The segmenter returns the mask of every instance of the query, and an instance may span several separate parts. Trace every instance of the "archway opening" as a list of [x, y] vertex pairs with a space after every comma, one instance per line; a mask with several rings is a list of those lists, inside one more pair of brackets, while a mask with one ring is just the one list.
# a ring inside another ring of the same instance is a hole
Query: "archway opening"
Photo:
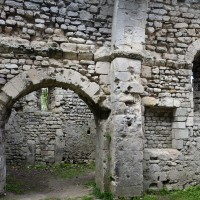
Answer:
[[[87, 105], [77, 94], [72, 91], [56, 87], [49, 87], [37, 90], [19, 99], [13, 106], [10, 117], [5, 127], [6, 150], [7, 162], [7, 183], [8, 187], [13, 186], [19, 182], [22, 182], [21, 190], [26, 192], [27, 188], [36, 188], [33, 190], [44, 192], [50, 187], [48, 183], [51, 177], [51, 182], [57, 180], [55, 186], [54, 190], [58, 189], [56, 185], [59, 185], [60, 190], [66, 190], [66, 187], [73, 186], [73, 184], [69, 186], [69, 179], [73, 179], [72, 183], [80, 185], [84, 181], [94, 181], [94, 166], [96, 142], [96, 126], [94, 116], [90, 109]], [[58, 182], [60, 175], [64, 177], [64, 180]], [[50, 172], [55, 176], [57, 173], [56, 179], [52, 178], [53, 176], [48, 173]], [[46, 179], [46, 181], [42, 181], [42, 179]], [[62, 187], [60, 184], [62, 181]], [[41, 191], [43, 187], [44, 191]]]
[[[108, 124], [110, 112], [107, 96], [96, 82], [92, 82], [85, 76], [73, 70], [69, 69], [63, 69], [58, 71], [52, 67], [51, 68], [39, 70], [35, 69], [31, 69], [18, 75], [12, 79], [2, 87], [0, 94], [1, 99], [0, 102], [0, 107], [1, 113], [0, 118], [0, 141], [1, 139], [0, 147], [1, 149], [0, 154], [1, 162], [0, 175], [2, 178], [0, 184], [0, 193], [3, 194], [5, 190], [6, 180], [6, 167], [5, 144], [5, 125], [11, 113], [13, 106], [19, 99], [32, 92], [42, 88], [60, 87], [66, 90], [70, 89], [76, 93], [88, 106], [93, 113], [97, 129], [96, 139], [95, 174], [95, 181], [99, 187], [102, 191], [109, 187], [109, 145], [106, 143], [110, 143], [106, 139], [106, 133], [109, 129]], [[87, 134], [90, 134], [91, 130], [87, 130]]]
[[[10, 143], [10, 150], [13, 155], [7, 156], [7, 160], [11, 160], [8, 162], [23, 164], [38, 164], [42, 163], [44, 164], [61, 162], [62, 161], [69, 163], [77, 163], [86, 162], [87, 160], [94, 159], [94, 155], [95, 147], [95, 137], [96, 127], [93, 114], [85, 103], [85, 102], [80, 99], [77, 94], [70, 90], [64, 90], [61, 88], [43, 88], [29, 94], [22, 98], [14, 104], [11, 115], [7, 124], [6, 125], [6, 141]], [[34, 149], [28, 146], [27, 142], [29, 142], [32, 147], [34, 143]], [[42, 150], [46, 151], [46, 154], [40, 154]], [[17, 159], [17, 155], [19, 155], [20, 163]], [[26, 154], [30, 150], [34, 151]], [[22, 156], [25, 152], [26, 156]], [[13, 144], [15, 147], [13, 150]], [[57, 148], [57, 152], [55, 152]]]
[[[52, 67], [47, 69], [38, 70], [36, 69], [31, 69], [20, 74], [16, 76], [8, 82], [1, 88], [0, 97], [0, 150], [0, 162], [1, 166], [0, 171], [1, 180], [0, 185], [0, 192], [2, 195], [5, 191], [6, 179], [6, 167], [5, 144], [5, 125], [11, 113], [14, 104], [21, 98], [30, 93], [39, 89], [44, 88], [59, 87], [65, 90], [69, 89], [73, 91], [87, 104], [89, 108], [93, 113], [97, 129], [96, 139], [95, 176], [95, 181], [100, 189], [103, 191], [107, 188], [109, 188], [109, 143], [106, 139], [106, 133], [110, 131], [109, 124], [109, 117], [110, 113], [109, 102], [108, 96], [104, 93], [100, 86], [95, 82], [91, 82], [87, 77], [73, 70], [69, 69], [63, 69], [58, 71]], [[91, 131], [87, 130], [88, 135]]]
[[193, 74], [191, 79], [193, 86], [193, 95], [194, 107], [194, 111], [196, 115], [200, 114], [200, 52], [198, 52], [195, 57], [193, 63]]

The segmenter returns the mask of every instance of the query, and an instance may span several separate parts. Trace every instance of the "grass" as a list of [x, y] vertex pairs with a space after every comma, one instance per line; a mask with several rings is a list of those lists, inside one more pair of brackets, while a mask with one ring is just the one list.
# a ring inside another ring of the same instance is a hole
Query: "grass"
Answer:
[[14, 177], [8, 176], [7, 179], [6, 185], [6, 189], [9, 193], [10, 192], [17, 194], [23, 194], [25, 192], [23, 188], [24, 188], [24, 183], [18, 180]]
[[[172, 192], [165, 190], [166, 189], [157, 192], [153, 191], [149, 191], [149, 192], [143, 195], [143, 197], [136, 197], [131, 199], [134, 200], [200, 200], [200, 186], [194, 186], [196, 187], [191, 187], [185, 190], [171, 191]], [[71, 198], [66, 198], [66, 200], [92, 200], [96, 199], [107, 200], [113, 200], [114, 198], [112, 194], [113, 193], [107, 192], [101, 193], [94, 182], [92, 181], [93, 182], [88, 182], [84, 185], [87, 187], [91, 187], [92, 188], [92, 192], [90, 196], [84, 196], [81, 198], [69, 199]], [[23, 194], [23, 183], [21, 183], [16, 180], [12, 177], [10, 177], [7, 182], [7, 190], [16, 194]], [[80, 169], [82, 170], [76, 170], [80, 172], [78, 173], [74, 173], [74, 169], [76, 169], [76, 167], [72, 169], [71, 174], [66, 176], [66, 174], [63, 175], [61, 172], [61, 177], [70, 178], [84, 172], [85, 168], [81, 166]], [[47, 199], [43, 199], [46, 200], [62, 200], [58, 198], [49, 198]], [[61, 167], [61, 171], [67, 167], [68, 169], [70, 165], [65, 166], [65, 165]], [[126, 200], [126, 198], [119, 198], [122, 200]], [[59, 167], [59, 174], [60, 172], [60, 165]]]
[[75, 177], [81, 176], [89, 172], [90, 172], [94, 171], [95, 167], [94, 163], [89, 163], [91, 164], [64, 164], [56, 165], [52, 168], [53, 172], [57, 177], [65, 179], [71, 179]]
[[47, 198], [45, 199], [40, 199], [43, 200], [62, 200], [59, 198]]
[[89, 172], [91, 172], [95, 170], [95, 163], [93, 162], [91, 162], [87, 164], [67, 164], [63, 163], [56, 165], [48, 165], [50, 166], [41, 165], [29, 166], [29, 168], [31, 168], [39, 170], [50, 170], [53, 175], [59, 178], [67, 179], [71, 179], [76, 177], [81, 176]]
[[89, 196], [83, 196], [81, 199], [80, 197], [74, 198], [63, 198], [65, 199], [61, 198], [63, 199], [57, 198], [50, 198], [40, 199], [43, 200], [94, 200], [94, 198]]
[[[142, 196], [143, 197], [136, 197], [131, 199], [134, 200], [200, 200], [200, 186], [194, 186], [185, 190], [171, 191], [164, 189], [160, 191], [150, 191]], [[94, 198], [93, 199], [112, 200], [114, 199], [113, 195], [109, 192], [101, 193], [99, 189], [97, 188], [95, 183], [93, 182], [89, 182], [85, 184], [88, 187], [92, 187], [92, 194]], [[126, 198], [118, 198], [121, 200], [129, 200]]]
[[[164, 189], [160, 191], [156, 192], [157, 191], [150, 191], [145, 194], [141, 197], [136, 197], [131, 199], [134, 200], [200, 200], [200, 186], [194, 186], [185, 190], [171, 191]], [[89, 163], [91, 164], [64, 164], [49, 166], [42, 166], [40, 165], [32, 167], [29, 167], [30, 171], [33, 167], [33, 169], [42, 170], [50, 170], [53, 176], [58, 178], [67, 179], [71, 179], [75, 177], [81, 176], [89, 172], [93, 172], [95, 167], [94, 163]], [[107, 191], [108, 192], [101, 193], [94, 182], [92, 181], [93, 182], [88, 182], [84, 185], [93, 189], [91, 195], [82, 197], [83, 198], [73, 199], [74, 200], [92, 200], [96, 199], [109, 200], [113, 200], [114, 198], [111, 192]], [[23, 194], [24, 192], [24, 183], [12, 176], [12, 177], [8, 176], [7, 178], [7, 182], [6, 187], [7, 191], [17, 194]], [[57, 198], [53, 198], [51, 199], [45, 199], [48, 200], [60, 200]], [[121, 200], [126, 200], [126, 198], [121, 198]], [[65, 200], [73, 200], [69, 198]]]
[[85, 196], [80, 199], [82, 200], [91, 200], [95, 199], [91, 196]]
[[103, 193], [102, 193], [96, 185], [95, 182], [90, 181], [92, 182], [88, 182], [84, 185], [87, 187], [91, 187], [92, 189], [92, 194], [90, 194], [94, 197], [93, 198], [91, 197], [92, 199], [96, 199], [109, 200], [113, 200], [114, 198], [111, 192], [107, 191]]
[[[82, 176], [89, 172], [93, 172], [95, 168], [95, 166], [94, 162], [90, 162], [92, 163], [84, 164], [67, 164], [51, 165], [47, 166], [43, 165], [27, 166], [26, 166], [24, 170], [26, 171], [26, 170], [30, 171], [33, 170], [42, 171], [46, 171], [50, 172], [50, 175], [56, 178], [65, 179], [71, 179], [77, 177]], [[9, 176], [8, 174], [6, 184], [6, 191], [9, 192], [16, 194], [23, 194], [27, 192], [27, 185], [26, 181], [22, 180], [14, 176]], [[34, 191], [34, 185], [31, 185], [31, 191]], [[85, 198], [84, 200], [90, 200]]]
[[185, 190], [170, 191], [172, 192], [166, 190], [162, 190], [157, 192], [152, 192], [154, 191], [149, 192], [146, 194], [141, 198], [133, 198], [136, 200], [200, 200], [200, 186], [194, 186], [189, 188]]

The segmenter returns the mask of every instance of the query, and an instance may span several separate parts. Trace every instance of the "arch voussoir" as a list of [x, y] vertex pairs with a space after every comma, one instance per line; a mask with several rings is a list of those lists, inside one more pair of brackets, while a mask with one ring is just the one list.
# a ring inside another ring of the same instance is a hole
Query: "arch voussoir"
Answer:
[[3, 91], [1, 91], [0, 94], [0, 104], [7, 105], [9, 101], [11, 101], [12, 98]]
[[[3, 98], [3, 102], [5, 105], [11, 102], [11, 105], [19, 98], [22, 96], [42, 87], [50, 87], [48, 86], [62, 87], [66, 89], [71, 89], [81, 97], [92, 108], [99, 111], [101, 106], [99, 105], [100, 99], [106, 99], [100, 97], [105, 96], [103, 91], [97, 83], [91, 81], [85, 76], [74, 70], [70, 69], [62, 69], [56, 72], [55, 68], [44, 68], [46, 69], [39, 70], [35, 69], [31, 69], [16, 76], [4, 85], [1, 90], [0, 97], [0, 102]], [[2, 97], [1, 96], [2, 93]]]
[[194, 58], [196, 55], [200, 50], [200, 39], [198, 39], [191, 44], [189, 46], [187, 49], [186, 53], [185, 58], [187, 62], [192, 63], [194, 59]]

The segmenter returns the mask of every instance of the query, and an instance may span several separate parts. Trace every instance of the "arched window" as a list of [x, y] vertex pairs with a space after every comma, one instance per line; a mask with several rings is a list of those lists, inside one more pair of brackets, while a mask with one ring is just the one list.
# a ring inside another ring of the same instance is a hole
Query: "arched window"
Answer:
[[200, 51], [195, 57], [193, 63], [193, 75], [192, 79], [193, 89], [194, 107], [194, 112], [200, 112]]

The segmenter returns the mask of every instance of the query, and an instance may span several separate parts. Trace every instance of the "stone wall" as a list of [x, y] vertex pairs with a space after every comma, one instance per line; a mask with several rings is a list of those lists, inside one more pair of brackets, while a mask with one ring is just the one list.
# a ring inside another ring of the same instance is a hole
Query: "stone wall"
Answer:
[[19, 0], [0, 0], [0, 81], [1, 95], [6, 98], [1, 98], [0, 103], [0, 195], [4, 193], [6, 177], [5, 152], [5, 130], [4, 125], [15, 102], [29, 93], [45, 87], [61, 87], [65, 89], [71, 89], [83, 99], [94, 113], [96, 120], [98, 136], [96, 145], [97, 159], [96, 172], [98, 179], [98, 184], [102, 191], [108, 188], [109, 166], [108, 158], [109, 151], [108, 146], [103, 145], [107, 142], [105, 136], [108, 131], [109, 127], [107, 119], [110, 113], [110, 102], [109, 98], [110, 92], [110, 50], [106, 49], [111, 45], [111, 33], [114, 4], [114, 0], [75, 0], [71, 1], [61, 0], [57, 1], [37, 0], [17, 1]]
[[46, 111], [41, 111], [39, 107], [39, 99], [36, 94], [40, 92], [34, 92], [26, 96], [15, 104], [8, 122], [6, 125], [7, 163], [22, 165], [23, 164], [31, 165], [36, 164], [47, 164], [58, 163], [62, 161], [69, 163], [79, 163], [94, 159], [95, 154], [96, 134], [96, 127], [93, 115], [87, 105], [73, 92], [69, 90], [66, 91], [59, 88], [50, 89], [50, 110]]
[[[41, 67], [45, 68], [50, 67], [55, 68], [61, 68], [63, 67], [77, 71], [86, 76], [95, 82], [99, 82], [99, 76], [102, 74], [100, 86], [108, 82], [106, 75], [107, 71], [103, 72], [99, 72], [95, 70], [94, 54], [96, 50], [103, 46], [110, 46], [111, 38], [111, 26], [114, 2], [113, 0], [101, 1], [91, 1], [87, 0], [81, 1], [61, 1], [37, 1], [33, 0], [20, 2], [11, 0], [1, 0], [0, 5], [1, 14], [0, 18], [1, 50], [0, 84], [3, 85], [18, 74], [24, 71]], [[12, 44], [12, 48], [14, 48], [13, 54], [9, 54], [9, 44]]]
[[[117, 197], [125, 197], [140, 196], [142, 192], [150, 188], [159, 189], [165, 186], [170, 189], [180, 189], [200, 183], [199, 156], [200, 142], [198, 129], [199, 115], [198, 111], [199, 105], [198, 87], [193, 88], [192, 75], [194, 79], [193, 84], [198, 83], [200, 42], [199, 38], [200, 28], [199, 13], [200, 3], [196, 0], [109, 0], [87, 0], [61, 1], [30, 0], [24, 1], [0, 0], [1, 15], [0, 20], [1, 33], [0, 42], [0, 81], [1, 85], [0, 102], [0, 194], [4, 191], [5, 180], [4, 123], [14, 103], [21, 97], [42, 87], [61, 87], [75, 91], [88, 105], [93, 112], [96, 119], [97, 130], [96, 161], [96, 182], [102, 191], [108, 188]], [[161, 125], [165, 126], [169, 141], [160, 138], [157, 131]], [[148, 146], [153, 137], [157, 140], [154, 146]], [[148, 133], [150, 123], [154, 123], [152, 133]], [[55, 112], [59, 111], [56, 104], [51, 106]], [[154, 111], [153, 117], [149, 119], [148, 112]], [[166, 114], [162, 110], [168, 111], [165, 117], [159, 117]]]
[[[144, 152], [144, 161], [143, 165], [144, 173], [143, 171], [144, 181], [144, 190], [160, 190], [164, 188], [166, 188], [170, 190], [174, 190], [174, 188], [179, 189], [183, 189], [183, 186], [187, 187], [192, 183], [188, 183], [188, 179], [187, 181], [185, 177], [188, 176], [185, 174], [190, 174], [192, 176], [193, 172], [186, 172], [184, 166], [183, 167], [184, 159], [184, 158], [181, 152], [180, 152], [175, 149], [145, 149]], [[198, 178], [198, 177], [193, 176], [195, 177], [189, 178], [190, 182], [193, 178], [193, 183], [197, 182]]]
[[[105, 42], [109, 42], [109, 38], [111, 31], [111, 25], [113, 4], [113, 0], [103, 1], [91, 1], [87, 0], [83, 1], [62, 1], [64, 0], [56, 1], [50, 1], [42, 0], [34, 1], [36, 0], [24, 1], [2, 0], [1, 2], [1, 33], [8, 34], [13, 34], [15, 35], [20, 34], [21, 38], [28, 39], [41, 38], [48, 38], [57, 33], [61, 31], [65, 34], [66, 38], [52, 37], [55, 42], [60, 42], [85, 43], [86, 41], [91, 44], [93, 40], [94, 41], [101, 45]], [[76, 58], [76, 54], [68, 55]], [[84, 52], [82, 56], [84, 57]]]
[[171, 148], [172, 146], [172, 126], [173, 114], [173, 110], [159, 109], [155, 109], [147, 108], [145, 109], [144, 128], [144, 133], [146, 141], [146, 143], [145, 147], [148, 148]]
[[[198, 170], [200, 162], [199, 157], [199, 145], [198, 128], [199, 114], [193, 112], [199, 108], [198, 101], [198, 89], [193, 88], [193, 83], [198, 82], [198, 77], [199, 65], [198, 61], [199, 43], [199, 30], [200, 26], [199, 19], [199, 1], [167, 1], [151, 0], [149, 4], [146, 31], [146, 42], [145, 46], [147, 55], [143, 63], [142, 69], [142, 74], [145, 91], [143, 99], [143, 105], [148, 106], [152, 106], [157, 113], [162, 113], [164, 108], [166, 111], [170, 110], [170, 117], [168, 123], [165, 124], [164, 128], [171, 127], [170, 134], [172, 138], [172, 145], [164, 148], [160, 146], [148, 146], [151, 141], [152, 137], [155, 137], [156, 129], [159, 129], [159, 124], [161, 120], [157, 118], [155, 129], [152, 131], [153, 135], [144, 135], [147, 141], [147, 145], [144, 151], [144, 190], [149, 189], [159, 189], [166, 187], [169, 189], [182, 189], [192, 185], [199, 184], [200, 175]], [[144, 131], [147, 123], [151, 121], [149, 120], [144, 123]], [[146, 116], [146, 107], [143, 115]], [[162, 123], [168, 120], [163, 118]], [[163, 116], [168, 113], [164, 112]], [[150, 114], [153, 115], [152, 111]], [[150, 126], [147, 127], [148, 130]]]

